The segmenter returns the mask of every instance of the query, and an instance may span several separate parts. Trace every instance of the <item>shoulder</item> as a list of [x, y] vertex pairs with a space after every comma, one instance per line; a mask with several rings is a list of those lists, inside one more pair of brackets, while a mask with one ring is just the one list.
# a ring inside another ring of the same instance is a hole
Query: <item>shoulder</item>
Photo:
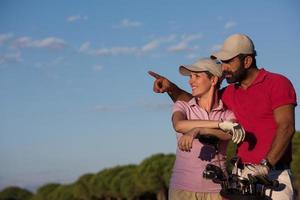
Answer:
[[230, 84], [225, 87], [219, 90], [219, 94], [222, 100], [224, 101], [224, 97], [229, 96], [227, 95], [231, 96], [233, 91], [234, 91], [235, 85], [236, 84]]
[[285, 76], [281, 74], [267, 71], [268, 70], [261, 69], [265, 71], [262, 72], [265, 73], [266, 80], [269, 81], [273, 82], [275, 83], [279, 81], [280, 83], [284, 83], [291, 84], [291, 81]]
[[281, 74], [271, 72], [267, 71], [265, 71], [266, 75], [265, 76], [265, 87], [269, 88], [271, 93], [273, 91], [277, 93], [284, 92], [284, 93], [288, 91], [291, 92], [295, 93], [295, 90], [293, 85], [291, 81], [285, 76]]
[[190, 109], [189, 108], [189, 102], [181, 101], [176, 101], [173, 105], [173, 113], [177, 111], [186, 112], [186, 110]]
[[190, 102], [182, 101], [176, 101], [173, 106], [184, 106], [184, 107], [188, 106], [188, 103]]
[[297, 105], [297, 99], [296, 92], [293, 85], [289, 79], [283, 75], [266, 71], [265, 82], [264, 87], [266, 88], [266, 92], [270, 97], [272, 104], [273, 109], [278, 107], [282, 105], [291, 104]]

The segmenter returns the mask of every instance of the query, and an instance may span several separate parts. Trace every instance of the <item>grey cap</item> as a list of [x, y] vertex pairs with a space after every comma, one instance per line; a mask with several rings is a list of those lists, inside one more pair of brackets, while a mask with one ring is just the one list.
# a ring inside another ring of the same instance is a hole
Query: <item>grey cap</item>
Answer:
[[214, 52], [211, 56], [211, 58], [216, 58], [223, 61], [225, 60], [229, 60], [234, 57], [240, 54], [252, 54], [256, 55], [256, 53], [254, 45], [252, 40], [247, 35], [241, 34], [234, 34], [230, 36], [224, 41], [224, 42], [222, 47], [220, 51], [216, 52]]
[[200, 59], [196, 62], [190, 65], [182, 65], [179, 67], [179, 71], [182, 75], [187, 76], [189, 76], [191, 72], [199, 72], [208, 71], [212, 74], [220, 78], [222, 77], [222, 73], [221, 64], [216, 61], [218, 60], [214, 60], [210, 58], [204, 58]]

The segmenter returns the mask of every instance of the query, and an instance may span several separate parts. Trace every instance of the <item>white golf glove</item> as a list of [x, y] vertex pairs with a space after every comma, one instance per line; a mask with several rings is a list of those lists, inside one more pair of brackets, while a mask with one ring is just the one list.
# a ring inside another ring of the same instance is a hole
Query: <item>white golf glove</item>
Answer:
[[269, 174], [269, 168], [267, 166], [261, 165], [257, 165], [253, 164], [251, 165], [245, 165], [245, 166], [241, 173], [241, 177], [246, 178], [248, 178], [248, 174], [251, 174], [253, 176], [267, 176], [268, 172]]
[[232, 136], [232, 141], [237, 144], [241, 142], [245, 139], [245, 132], [243, 128], [240, 124], [234, 122], [228, 121], [222, 121], [224, 122], [220, 122], [218, 125], [220, 129], [227, 132], [228, 131], [230, 131], [230, 133]]

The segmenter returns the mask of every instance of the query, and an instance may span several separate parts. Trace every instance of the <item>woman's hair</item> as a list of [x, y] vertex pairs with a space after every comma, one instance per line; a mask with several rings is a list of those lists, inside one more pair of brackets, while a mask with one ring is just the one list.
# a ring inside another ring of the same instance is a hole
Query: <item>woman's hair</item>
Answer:
[[[208, 71], [204, 71], [204, 72], [210, 80], [213, 76], [216, 76], [212, 74], [212, 73]], [[216, 84], [216, 88], [219, 89], [222, 81], [221, 82], [222, 79], [218, 77], [218, 83]]]

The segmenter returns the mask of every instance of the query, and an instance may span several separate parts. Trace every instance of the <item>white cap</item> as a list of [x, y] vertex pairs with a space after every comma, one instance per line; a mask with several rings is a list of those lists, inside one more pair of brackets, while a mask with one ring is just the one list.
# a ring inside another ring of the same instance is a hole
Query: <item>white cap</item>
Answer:
[[209, 58], [204, 58], [200, 59], [196, 62], [190, 65], [182, 65], [179, 67], [179, 71], [182, 75], [187, 76], [189, 76], [191, 72], [201, 72], [208, 71], [212, 74], [220, 78], [222, 77], [222, 73], [221, 64], [216, 61], [218, 60], [213, 60]]
[[211, 56], [211, 58], [216, 58], [220, 60], [229, 60], [234, 57], [240, 54], [254, 54], [256, 57], [256, 53], [255, 48], [253, 42], [247, 35], [241, 34], [235, 34], [230, 36], [224, 41], [224, 42], [222, 47], [220, 51], [216, 52], [214, 52]]

